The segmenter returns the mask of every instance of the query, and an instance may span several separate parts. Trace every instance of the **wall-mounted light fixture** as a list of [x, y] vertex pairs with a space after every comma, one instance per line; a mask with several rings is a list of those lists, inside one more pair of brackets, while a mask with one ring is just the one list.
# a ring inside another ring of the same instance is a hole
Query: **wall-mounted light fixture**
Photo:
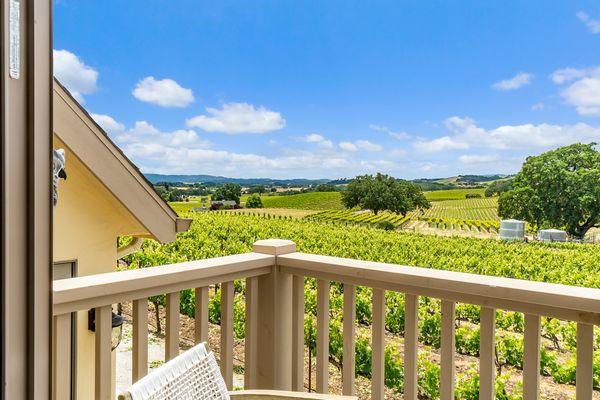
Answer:
[[[122, 339], [122, 327], [124, 320], [122, 316], [116, 313], [112, 312], [112, 321], [111, 344], [111, 351], [117, 348], [120, 343]], [[96, 328], [95, 319], [95, 308], [93, 308], [88, 311], [88, 330], [95, 332]]]

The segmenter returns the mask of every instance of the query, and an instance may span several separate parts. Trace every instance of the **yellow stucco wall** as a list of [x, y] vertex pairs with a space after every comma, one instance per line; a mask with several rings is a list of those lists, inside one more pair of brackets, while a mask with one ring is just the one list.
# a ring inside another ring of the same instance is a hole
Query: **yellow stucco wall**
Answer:
[[[132, 234], [147, 233], [145, 229], [118, 200], [69, 149], [66, 145], [55, 136], [54, 141], [54, 148], [64, 148], [66, 152], [66, 163], [67, 181], [60, 180], [58, 203], [54, 211], [54, 262], [75, 261], [77, 266], [77, 275], [80, 276], [115, 271], [117, 259], [117, 237]], [[80, 312], [77, 319], [78, 344], [77, 355], [77, 400], [94, 399], [94, 334], [87, 329], [87, 312]]]

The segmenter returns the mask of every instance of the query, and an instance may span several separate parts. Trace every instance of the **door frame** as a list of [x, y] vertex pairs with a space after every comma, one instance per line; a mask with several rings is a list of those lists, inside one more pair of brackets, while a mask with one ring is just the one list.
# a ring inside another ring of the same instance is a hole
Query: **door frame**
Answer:
[[[0, 118], [1, 244], [2, 248], [1, 263], [1, 366], [2, 382], [0, 393], [1, 399], [51, 399], [51, 352], [52, 288], [51, 281], [52, 247], [51, 157], [52, 137], [52, 0], [0, 0], [0, 39], [2, 43], [0, 54]], [[10, 74], [10, 62], [18, 73]]]

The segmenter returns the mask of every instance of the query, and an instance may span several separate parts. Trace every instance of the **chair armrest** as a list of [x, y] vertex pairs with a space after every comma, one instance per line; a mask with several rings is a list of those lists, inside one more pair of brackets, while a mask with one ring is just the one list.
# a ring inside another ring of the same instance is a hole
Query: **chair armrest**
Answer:
[[301, 392], [270, 390], [244, 390], [240, 391], [230, 391], [229, 394], [232, 400], [309, 400], [357, 400], [357, 397], [349, 396], [328, 395], [324, 394]]

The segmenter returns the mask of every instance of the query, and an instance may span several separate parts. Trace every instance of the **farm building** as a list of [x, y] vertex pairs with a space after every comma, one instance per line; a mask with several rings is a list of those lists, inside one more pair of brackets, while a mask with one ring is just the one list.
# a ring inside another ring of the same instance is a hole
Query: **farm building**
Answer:
[[[180, 219], [167, 203], [161, 199], [136, 167], [125, 156], [62, 85], [55, 80], [53, 94], [54, 129], [53, 148], [65, 150], [65, 167], [67, 179], [59, 181], [57, 202], [54, 212], [54, 275], [57, 279], [90, 275], [114, 271], [119, 258], [138, 249], [143, 238], [153, 238], [161, 242], [174, 241], [177, 233], [188, 229], [190, 220]], [[77, 388], [76, 398], [93, 398], [94, 368], [77, 368], [77, 365], [94, 365], [94, 333], [88, 329], [88, 313], [84, 311], [72, 316], [72, 335], [77, 337], [61, 338], [73, 343], [70, 369], [73, 386]], [[133, 242], [123, 248], [117, 248], [117, 237], [134, 236]]]
[[233, 200], [219, 200], [217, 201], [211, 201], [210, 204], [212, 205], [219, 204], [223, 206], [227, 206], [232, 207], [238, 204]]

